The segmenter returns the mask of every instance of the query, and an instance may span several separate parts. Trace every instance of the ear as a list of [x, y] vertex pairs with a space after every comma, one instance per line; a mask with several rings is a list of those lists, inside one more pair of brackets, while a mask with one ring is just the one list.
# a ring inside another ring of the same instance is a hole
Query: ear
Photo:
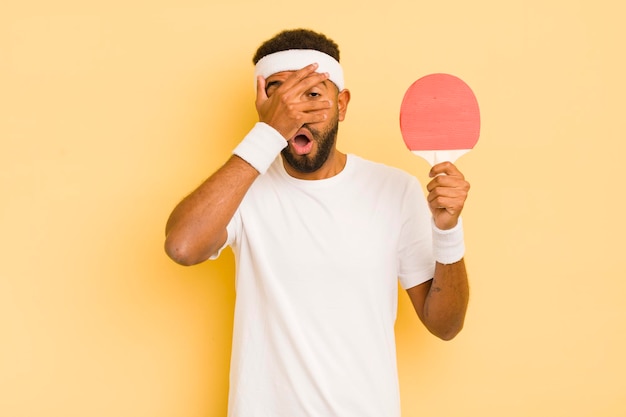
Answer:
[[337, 99], [338, 105], [338, 121], [344, 121], [347, 110], [348, 104], [350, 100], [350, 90], [344, 89], [338, 93]]

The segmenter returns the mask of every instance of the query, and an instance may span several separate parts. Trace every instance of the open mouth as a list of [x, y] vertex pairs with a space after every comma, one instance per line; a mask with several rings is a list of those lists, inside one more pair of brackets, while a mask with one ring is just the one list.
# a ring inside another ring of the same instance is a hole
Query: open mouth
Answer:
[[301, 128], [296, 134], [289, 142], [294, 152], [298, 155], [305, 155], [311, 152], [312, 147], [313, 143], [312, 139], [311, 134], [307, 129]]

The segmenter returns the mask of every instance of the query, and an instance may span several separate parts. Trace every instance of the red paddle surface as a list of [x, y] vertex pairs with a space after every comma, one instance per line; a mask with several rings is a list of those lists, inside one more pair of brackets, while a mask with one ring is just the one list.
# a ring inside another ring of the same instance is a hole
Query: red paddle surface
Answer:
[[405, 94], [401, 107], [400, 116], [400, 127], [404, 142], [410, 151], [423, 151], [472, 149], [478, 140], [480, 129], [480, 117], [478, 103], [472, 91], [466, 83], [457, 77], [447, 74], [438, 73], [425, 76], [419, 79], [411, 85]]

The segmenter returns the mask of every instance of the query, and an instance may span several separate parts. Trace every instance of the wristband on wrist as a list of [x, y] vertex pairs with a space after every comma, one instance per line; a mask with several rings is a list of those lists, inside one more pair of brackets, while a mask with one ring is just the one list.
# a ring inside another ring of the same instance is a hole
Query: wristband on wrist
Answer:
[[445, 230], [438, 229], [432, 219], [433, 253], [436, 261], [442, 264], [451, 264], [460, 261], [464, 256], [465, 251], [463, 227], [461, 218], [459, 218], [456, 226], [451, 229]]
[[280, 133], [266, 123], [258, 122], [250, 131], [233, 151], [233, 153], [243, 159], [256, 169], [260, 174], [264, 174], [283, 148], [287, 147], [287, 142]]

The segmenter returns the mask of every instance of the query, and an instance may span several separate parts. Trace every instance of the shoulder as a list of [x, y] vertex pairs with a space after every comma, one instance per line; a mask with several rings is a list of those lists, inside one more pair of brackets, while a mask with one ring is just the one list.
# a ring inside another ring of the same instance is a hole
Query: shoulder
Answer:
[[398, 185], [411, 186], [421, 186], [417, 178], [403, 170], [383, 163], [372, 161], [353, 154], [349, 155], [350, 160], [354, 167], [354, 174], [359, 178], [376, 183], [382, 182], [385, 183], [393, 183]]

